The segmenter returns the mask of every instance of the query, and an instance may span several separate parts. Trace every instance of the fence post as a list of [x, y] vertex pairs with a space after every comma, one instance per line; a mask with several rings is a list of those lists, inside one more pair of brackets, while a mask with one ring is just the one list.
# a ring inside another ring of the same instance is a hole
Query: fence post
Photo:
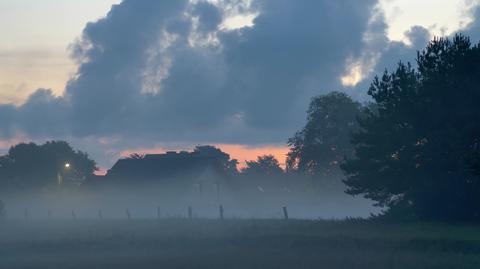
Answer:
[[74, 210], [71, 211], [71, 212], [73, 220], [76, 220], [77, 218], [77, 217]]
[[194, 218], [193, 217], [192, 207], [190, 206], [188, 206], [188, 218], [190, 219]]
[[289, 219], [288, 211], [286, 205], [285, 207], [284, 205], [283, 210], [284, 219], [287, 220]]
[[5, 209], [5, 205], [3, 201], [1, 199], [0, 201], [0, 221], [3, 220], [5, 220], [7, 217], [7, 211]]
[[222, 204], [221, 206], [220, 204], [219, 209], [220, 220], [223, 220], [224, 218], [224, 208]]
[[99, 219], [102, 220], [103, 220], [103, 217], [102, 210], [99, 210], [98, 213]]
[[128, 218], [130, 220], [131, 219], [131, 215], [129, 209], [126, 209], [127, 220]]
[[52, 216], [52, 213], [50, 209], [48, 209], [47, 214], [48, 220], [51, 220]]
[[157, 218], [160, 219], [161, 217], [161, 209], [159, 205], [157, 208]]
[[25, 220], [29, 220], [29, 215], [28, 208], [25, 208], [24, 214], [25, 218]]

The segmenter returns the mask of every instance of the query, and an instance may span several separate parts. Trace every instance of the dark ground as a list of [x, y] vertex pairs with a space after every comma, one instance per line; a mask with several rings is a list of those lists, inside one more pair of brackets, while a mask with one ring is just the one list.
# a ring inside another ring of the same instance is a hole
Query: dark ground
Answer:
[[30, 268], [85, 268], [89, 269], [124, 268], [211, 268], [277, 268], [363, 268], [367, 269], [386, 268], [480, 268], [480, 226], [424, 223], [410, 224], [390, 224], [362, 221], [238, 220], [203, 220], [168, 219], [164, 220], [98, 220], [6, 221], [0, 224], [0, 269]]

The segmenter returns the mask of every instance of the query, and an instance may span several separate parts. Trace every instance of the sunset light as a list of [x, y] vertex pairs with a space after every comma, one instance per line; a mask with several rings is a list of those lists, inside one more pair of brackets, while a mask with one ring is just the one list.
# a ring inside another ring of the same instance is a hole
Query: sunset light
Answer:
[[24, 269], [37, 268], [84, 268], [283, 269], [339, 268], [398, 269], [480, 269], [480, 0], [0, 0], [0, 268]]

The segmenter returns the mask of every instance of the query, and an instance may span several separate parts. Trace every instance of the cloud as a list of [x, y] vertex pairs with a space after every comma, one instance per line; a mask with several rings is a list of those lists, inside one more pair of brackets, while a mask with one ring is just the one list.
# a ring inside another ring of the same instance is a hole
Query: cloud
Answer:
[[388, 26], [385, 16], [384, 11], [378, 5], [374, 10], [373, 14], [370, 19], [367, 31], [364, 34], [363, 38], [365, 45], [361, 53], [358, 58], [350, 58], [347, 62], [347, 67], [342, 80], [344, 86], [346, 86], [345, 90], [354, 98], [361, 101], [371, 101], [370, 97], [367, 96], [366, 91], [369, 87], [371, 82], [375, 76], [384, 74], [384, 70], [393, 71], [401, 60], [403, 63], [410, 62], [414, 67], [416, 64], [415, 60], [418, 51], [423, 50], [431, 38], [431, 34], [429, 30], [421, 26], [412, 26], [409, 30], [404, 33], [404, 38], [407, 42], [390, 40], [388, 37]]
[[222, 23], [222, 14], [220, 10], [214, 5], [210, 3], [206, 2], [200, 2], [194, 6], [193, 10], [192, 15], [198, 17], [198, 30], [202, 33], [209, 33], [217, 30], [218, 26]]
[[13, 125], [15, 121], [16, 112], [17, 108], [13, 105], [6, 104], [4, 105], [0, 105], [0, 136], [4, 138], [11, 138], [14, 134], [13, 128], [12, 124]]
[[476, 44], [480, 42], [480, 4], [477, 4], [472, 7], [471, 12], [473, 20], [473, 21], [460, 31], [461, 32], [471, 37], [472, 43]]
[[[87, 24], [80, 38], [71, 47], [72, 58], [79, 64], [77, 72], [68, 83], [63, 96], [55, 96], [50, 90], [38, 89], [22, 106], [0, 105], [0, 138], [9, 138], [20, 133], [33, 139], [45, 138], [68, 139], [90, 152], [98, 159], [102, 152], [115, 157], [125, 149], [155, 147], [170, 148], [175, 144], [187, 148], [198, 143], [259, 145], [264, 144], [282, 144], [304, 124], [306, 107], [312, 96], [343, 88], [357, 99], [367, 100], [366, 93], [372, 76], [394, 67], [399, 60], [414, 60], [416, 50], [423, 48], [430, 37], [428, 30], [415, 26], [405, 34], [411, 44], [387, 40], [388, 26], [376, 0], [346, 0], [342, 1], [320, 0], [262, 0], [186, 1], [125, 0], [113, 7], [105, 18]], [[236, 27], [224, 27], [234, 17]], [[350, 79], [349, 87], [342, 85], [342, 78]], [[475, 22], [469, 29], [476, 29]]]
[[[419, 26], [413, 26], [403, 34], [408, 43], [388, 40], [386, 31], [388, 27], [385, 22], [382, 11], [377, 12], [377, 18], [372, 20], [367, 35], [371, 35], [366, 40], [367, 45], [361, 58], [357, 59], [357, 62], [353, 61], [351, 68], [356, 68], [355, 64], [360, 62], [360, 66], [368, 70], [362, 70], [364, 75], [358, 84], [351, 85], [347, 89], [352, 95], [361, 100], [369, 100], [365, 96], [365, 91], [362, 89], [367, 89], [375, 75], [381, 75], [386, 70], [393, 71], [400, 61], [410, 63], [416, 67], [416, 60], [417, 52], [423, 50], [433, 36], [429, 29]], [[469, 6], [472, 18], [472, 22], [456, 32], [451, 34], [461, 33], [470, 36], [473, 44], [479, 43], [480, 39], [480, 5], [473, 3]], [[375, 59], [373, 64], [368, 63], [368, 59]]]
[[385, 70], [392, 72], [397, 66], [400, 61], [404, 63], [410, 62], [412, 66], [416, 66], [416, 58], [417, 52], [423, 50], [430, 40], [431, 36], [430, 32], [426, 29], [420, 26], [414, 26], [405, 33], [405, 37], [410, 41], [410, 45], [403, 42], [377, 39], [371, 46], [375, 49], [367, 50], [363, 57], [368, 56], [367, 59], [374, 59], [373, 65], [369, 62], [363, 64], [369, 69], [365, 71], [366, 75], [359, 83], [348, 88], [347, 89], [350, 94], [360, 100], [367, 101], [371, 100], [366, 95], [365, 90], [369, 88], [370, 84], [375, 76], [381, 76]]
[[[72, 47], [72, 57], [80, 64], [77, 73], [69, 82], [63, 96], [55, 97], [51, 91], [40, 89], [19, 107], [1, 106], [10, 119], [3, 123], [3, 134], [7, 135], [15, 130], [32, 137], [61, 136], [83, 137], [98, 136], [121, 136], [136, 139], [153, 139], [165, 141], [206, 141], [236, 143], [284, 142], [303, 121], [305, 108], [311, 95], [338, 89], [341, 85], [339, 80], [347, 58], [359, 56], [364, 46], [362, 37], [368, 26], [369, 19], [376, 1], [290, 1], [284, 0], [276, 1], [260, 0], [247, 2], [233, 1], [208, 2], [127, 0], [113, 7], [107, 16], [99, 21], [87, 24], [80, 39]], [[258, 14], [252, 26], [235, 29], [221, 29], [222, 22], [234, 12], [236, 16]]]
[[339, 78], [347, 58], [360, 54], [363, 47], [362, 35], [366, 30], [375, 1], [338, 1], [334, 2], [330, 1], [266, 1], [260, 7], [262, 12], [254, 21], [255, 27], [245, 28], [238, 31], [223, 33], [220, 38], [225, 46], [225, 58], [231, 70], [230, 89], [239, 95], [240, 104], [246, 124], [253, 127], [281, 128], [281, 126], [292, 128], [300, 118], [303, 122], [305, 106], [312, 95], [338, 89], [340, 87]]

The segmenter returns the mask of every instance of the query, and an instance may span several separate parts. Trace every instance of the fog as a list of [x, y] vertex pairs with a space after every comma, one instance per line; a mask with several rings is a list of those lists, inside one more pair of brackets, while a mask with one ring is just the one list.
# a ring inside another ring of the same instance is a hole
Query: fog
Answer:
[[289, 217], [295, 219], [343, 219], [349, 217], [367, 217], [374, 213], [378, 213], [379, 209], [372, 206], [372, 202], [360, 197], [355, 197], [345, 194], [342, 186], [322, 186], [311, 180], [299, 179], [289, 179], [281, 183], [265, 180], [237, 178], [228, 180], [215, 179], [210, 176], [211, 180], [203, 178], [190, 180], [173, 180], [166, 182], [146, 182], [135, 184], [125, 182], [113, 184], [107, 182], [94, 186], [84, 186], [77, 188], [62, 188], [57, 186], [39, 191], [33, 192], [13, 192], [2, 196], [9, 219], [108, 219], [127, 219], [129, 214], [131, 219], [178, 218], [187, 218], [190, 206], [193, 218], [219, 218], [219, 205], [223, 206], [225, 218], [269, 219], [284, 218], [283, 207], [287, 207]]

